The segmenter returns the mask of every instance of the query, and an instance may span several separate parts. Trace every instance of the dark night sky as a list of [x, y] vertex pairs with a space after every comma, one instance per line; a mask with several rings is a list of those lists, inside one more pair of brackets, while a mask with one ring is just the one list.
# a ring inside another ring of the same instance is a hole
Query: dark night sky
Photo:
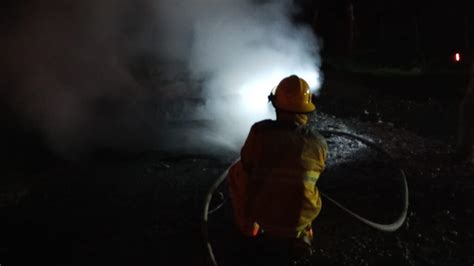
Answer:
[[[463, 0], [445, 1], [410, 1], [406, 0], [400, 1], [393, 0], [387, 1], [359, 0], [353, 2], [358, 35], [358, 45], [365, 47], [373, 47], [380, 44], [385, 45], [389, 43], [394, 43], [396, 47], [401, 47], [408, 50], [415, 38], [414, 20], [418, 18], [421, 43], [421, 49], [426, 50], [459, 49], [472, 48], [474, 32], [474, 18], [468, 1]], [[328, 39], [329, 43], [338, 42], [341, 37], [347, 15], [344, 7], [349, 0], [323, 1], [296, 0], [303, 8], [302, 19], [310, 23], [314, 15], [315, 10], [319, 10], [319, 28], [318, 33], [324, 38]], [[11, 31], [18, 27], [24, 19], [28, 17], [30, 12], [40, 6], [45, 5], [44, 1], [30, 0], [7, 0], [1, 2], [0, 30], [5, 31]], [[69, 12], [66, 5], [62, 5], [56, 12]], [[469, 43], [466, 48], [466, 24], [468, 25]], [[48, 1], [47, 5], [57, 5], [58, 1]], [[385, 33], [381, 35], [381, 24]], [[401, 39], [402, 43], [395, 43]]]
[[[354, 11], [358, 45], [362, 48], [378, 48], [383, 47], [389, 50], [407, 52], [414, 50], [416, 34], [415, 20], [418, 20], [418, 29], [420, 41], [420, 49], [429, 52], [447, 52], [453, 49], [472, 49], [474, 40], [474, 16], [466, 1], [452, 1], [442, 3], [437, 1], [379, 1], [363, 0], [354, 2]], [[337, 43], [347, 24], [347, 15], [345, 11], [346, 1], [319, 1], [320, 17], [318, 21], [320, 25], [320, 36], [330, 39], [332, 43]], [[309, 6], [309, 1], [301, 1], [305, 4]], [[466, 44], [466, 33], [469, 36]]]

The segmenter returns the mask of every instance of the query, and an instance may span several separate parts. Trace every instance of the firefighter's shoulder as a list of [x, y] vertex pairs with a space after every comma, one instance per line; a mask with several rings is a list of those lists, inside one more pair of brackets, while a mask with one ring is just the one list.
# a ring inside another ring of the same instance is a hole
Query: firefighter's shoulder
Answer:
[[254, 130], [265, 129], [271, 127], [275, 125], [275, 121], [270, 119], [266, 119], [255, 123], [252, 125], [251, 130], [256, 131]]
[[300, 130], [306, 136], [310, 138], [321, 140], [325, 140], [323, 136], [321, 135], [317, 129], [311, 126], [307, 125], [303, 126], [302, 126]]
[[327, 147], [327, 143], [325, 138], [324, 137], [316, 128], [312, 127], [307, 127], [307, 134], [306, 132], [307, 137], [313, 140], [313, 142], [318, 143], [324, 147]]

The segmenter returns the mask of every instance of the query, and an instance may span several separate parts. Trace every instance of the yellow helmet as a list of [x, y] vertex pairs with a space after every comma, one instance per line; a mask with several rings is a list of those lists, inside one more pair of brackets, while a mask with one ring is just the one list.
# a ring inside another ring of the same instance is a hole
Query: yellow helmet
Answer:
[[281, 110], [298, 113], [306, 113], [314, 111], [316, 108], [312, 101], [312, 95], [307, 82], [303, 79], [295, 75], [293, 75], [282, 79], [276, 88], [274, 94], [269, 95], [269, 99], [271, 100], [274, 107]]

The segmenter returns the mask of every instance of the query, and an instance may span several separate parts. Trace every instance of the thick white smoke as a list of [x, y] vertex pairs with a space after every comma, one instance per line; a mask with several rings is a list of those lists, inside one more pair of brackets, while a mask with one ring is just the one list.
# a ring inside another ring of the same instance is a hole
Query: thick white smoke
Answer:
[[5, 59], [0, 62], [0, 69], [6, 70], [8, 83], [2, 84], [1, 89], [7, 99], [1, 99], [23, 119], [22, 124], [31, 129], [38, 130], [47, 144], [57, 153], [67, 156], [84, 152], [97, 147], [110, 147], [127, 148], [141, 145], [141, 134], [137, 134], [135, 129], [140, 128], [139, 121], [134, 103], [143, 93], [127, 67], [127, 43], [121, 31], [120, 22], [126, 12], [128, 5], [125, 0], [115, 1], [104, 0], [65, 1], [58, 0], [42, 1], [33, 0], [23, 7], [18, 3], [19, 15], [10, 22], [11, 26], [1, 34], [6, 37], [1, 44]]
[[[124, 149], [174, 149], [183, 148], [207, 150], [211, 147], [238, 150], [246, 136], [251, 124], [261, 119], [273, 117], [273, 110], [267, 102], [267, 96], [282, 78], [295, 73], [306, 79], [315, 91], [320, 87], [318, 43], [309, 28], [294, 25], [290, 20], [295, 8], [291, 0], [273, 1], [227, 0], [114, 0], [50, 1], [30, 0], [11, 23], [12, 27], [0, 28], [5, 39], [0, 43], [3, 52], [0, 67], [6, 74], [0, 85], [1, 102], [13, 110], [26, 126], [38, 130], [54, 150], [62, 154], [69, 154], [102, 147]], [[144, 69], [136, 68], [145, 57]]]
[[163, 51], [172, 51], [173, 59], [187, 62], [191, 74], [197, 79], [204, 79], [204, 95], [206, 99], [206, 107], [197, 114], [197, 118], [212, 120], [213, 127], [208, 132], [198, 132], [202, 137], [233, 149], [239, 149], [252, 123], [262, 119], [274, 117], [273, 110], [267, 102], [267, 96], [281, 79], [292, 74], [296, 74], [305, 79], [316, 93], [320, 86], [321, 79], [319, 69], [320, 63], [318, 43], [311, 30], [306, 27], [294, 25], [291, 21], [291, 16], [295, 8], [292, 1], [266, 1], [260, 4], [250, 0], [193, 0], [161, 1], [158, 9], [160, 19], [166, 27], [160, 29], [167, 37], [161, 45]]

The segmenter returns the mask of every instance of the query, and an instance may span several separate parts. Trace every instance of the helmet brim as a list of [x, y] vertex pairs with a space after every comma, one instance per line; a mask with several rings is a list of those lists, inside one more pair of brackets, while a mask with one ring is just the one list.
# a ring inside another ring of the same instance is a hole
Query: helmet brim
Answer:
[[310, 113], [316, 110], [316, 106], [312, 103], [307, 103], [307, 104], [296, 106], [298, 107], [292, 106], [283, 106], [276, 104], [274, 104], [275, 108], [279, 110], [296, 113]]

